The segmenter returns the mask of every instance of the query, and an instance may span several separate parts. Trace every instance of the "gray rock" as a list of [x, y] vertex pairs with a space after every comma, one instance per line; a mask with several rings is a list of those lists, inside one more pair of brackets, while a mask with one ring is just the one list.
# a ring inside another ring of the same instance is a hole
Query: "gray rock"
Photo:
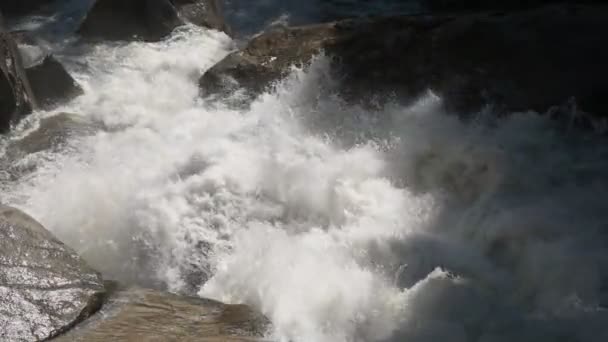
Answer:
[[26, 75], [17, 46], [10, 33], [5, 31], [2, 22], [2, 15], [0, 12], [0, 133], [6, 132], [10, 128], [10, 124], [15, 122], [33, 110], [36, 106], [36, 102]]
[[85, 263], [75, 252], [57, 240], [48, 231], [32, 218], [16, 209], [0, 205], [0, 341], [37, 341], [51, 338], [65, 331], [97, 310], [101, 304], [104, 288], [100, 275], [89, 267]]
[[270, 31], [252, 39], [245, 49], [231, 54], [203, 75], [199, 83], [204, 95], [229, 95], [239, 87], [245, 88], [250, 98], [272, 87], [273, 82], [285, 76], [292, 64], [309, 64], [311, 58], [321, 51], [332, 57], [332, 71], [340, 84], [337, 91], [348, 101], [362, 101], [367, 98], [384, 99], [396, 98], [408, 102], [420, 96], [430, 89], [441, 96], [448, 109], [465, 113], [478, 110], [486, 104], [493, 104], [506, 110], [535, 110], [541, 112], [575, 98], [581, 110], [604, 116], [608, 114], [608, 103], [604, 100], [608, 94], [608, 20], [608, 5], [562, 5], [515, 12], [482, 12], [459, 15], [411, 16], [347, 20], [324, 24], [289, 28]]
[[102, 129], [102, 125], [93, 121], [86, 117], [81, 115], [66, 113], [61, 113], [45, 118], [40, 121], [38, 128], [20, 139], [12, 141], [7, 148], [9, 150], [17, 150], [22, 153], [29, 154], [47, 150], [54, 150], [63, 147], [72, 138], [90, 135]]
[[76, 341], [88, 342], [167, 341], [193, 342], [197, 341], [260, 341], [270, 324], [266, 317], [244, 305], [229, 305], [207, 299], [180, 296], [146, 289], [131, 288], [118, 290], [111, 295], [101, 311], [86, 322], [55, 340], [59, 342]]
[[219, 30], [227, 30], [216, 0], [134, 0], [130, 1], [118, 0], [97, 0], [79, 29], [80, 35], [89, 39], [157, 41], [168, 35], [177, 27], [188, 21], [202, 26]]

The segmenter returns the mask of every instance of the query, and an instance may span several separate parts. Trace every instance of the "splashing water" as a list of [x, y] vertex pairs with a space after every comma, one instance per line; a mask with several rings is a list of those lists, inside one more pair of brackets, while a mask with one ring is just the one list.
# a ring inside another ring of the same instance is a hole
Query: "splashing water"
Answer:
[[1, 201], [25, 209], [109, 278], [251, 305], [265, 312], [275, 325], [268, 338], [283, 341], [607, 341], [608, 250], [607, 147], [602, 137], [562, 127], [558, 123], [532, 113], [517, 113], [501, 120], [484, 114], [467, 123], [441, 112], [441, 100], [431, 94], [409, 107], [393, 105], [376, 112], [343, 103], [333, 96], [319, 97], [315, 90], [328, 65], [321, 57], [308, 72], [297, 70], [275, 92], [262, 95], [244, 112], [200, 100], [196, 81], [202, 72], [229, 52], [232, 42], [224, 35], [187, 26], [162, 43], [102, 44], [63, 52], [62, 59], [85, 89], [85, 95], [51, 113], [35, 113], [0, 143], [5, 147], [17, 143], [42, 118], [66, 111], [78, 114], [104, 127], [91, 136], [75, 136], [62, 148], [38, 152], [10, 162], [21, 174], [3, 178]]

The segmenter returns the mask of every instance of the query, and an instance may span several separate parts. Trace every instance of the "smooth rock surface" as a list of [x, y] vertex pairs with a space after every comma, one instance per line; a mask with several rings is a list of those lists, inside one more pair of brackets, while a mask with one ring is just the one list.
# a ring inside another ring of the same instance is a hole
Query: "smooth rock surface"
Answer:
[[104, 288], [100, 275], [89, 267], [75, 252], [54, 238], [52, 234], [32, 218], [16, 209], [0, 205], [0, 341], [38, 341], [50, 338], [65, 331], [97, 310], [101, 304]]
[[118, 0], [97, 0], [86, 17], [79, 30], [80, 35], [86, 38], [113, 40], [134, 40], [157, 41], [168, 35], [177, 27], [188, 21], [206, 27], [221, 30], [226, 30], [217, 0], [134, 0], [130, 1]]
[[181, 23], [174, 8], [168, 0], [135, 0], [131, 1], [115, 0], [97, 0], [90, 10], [80, 28], [79, 32], [83, 37], [96, 39], [119, 40], [141, 40], [152, 41], [159, 40], [168, 34]]
[[110, 295], [102, 310], [83, 324], [53, 341], [60, 342], [76, 341], [89, 342], [147, 342], [156, 341], [161, 342], [178, 341], [182, 342], [207, 341], [260, 341], [269, 326], [269, 322], [265, 317], [244, 305], [229, 305], [206, 299], [179, 296], [147, 289], [129, 288], [131, 289], [121, 289]]
[[290, 65], [307, 64], [321, 51], [332, 57], [332, 69], [336, 80], [340, 80], [339, 93], [348, 100], [359, 101], [364, 98], [414, 100], [430, 89], [441, 96], [449, 109], [460, 112], [476, 111], [488, 103], [507, 110], [535, 110], [541, 112], [574, 98], [583, 110], [601, 116], [608, 114], [608, 104], [604, 100], [608, 94], [608, 28], [608, 5], [575, 6], [562, 5], [515, 12], [483, 12], [454, 16], [401, 16], [385, 18], [346, 20], [332, 23], [281, 29], [267, 32], [253, 39], [245, 49], [231, 54], [203, 75], [200, 84], [204, 95], [214, 94], [229, 95], [240, 87], [245, 88], [251, 99], [288, 73]]
[[2, 0], [0, 3], [0, 11], [1, 11], [8, 15], [22, 15], [30, 13], [50, 4], [51, 3], [57, 0]]
[[46, 55], [43, 59], [33, 66], [26, 68], [26, 73], [33, 93], [39, 106], [44, 109], [49, 109], [54, 107], [63, 102], [66, 102], [82, 94], [83, 90], [57, 59], [51, 55]]

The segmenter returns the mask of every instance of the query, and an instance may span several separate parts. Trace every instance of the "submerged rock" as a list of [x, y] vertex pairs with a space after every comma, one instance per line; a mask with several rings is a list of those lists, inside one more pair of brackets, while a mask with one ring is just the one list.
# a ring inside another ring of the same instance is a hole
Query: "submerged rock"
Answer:
[[97, 0], [78, 31], [83, 37], [97, 39], [122, 40], [134, 40], [157, 41], [170, 34], [172, 30], [186, 22], [191, 22], [198, 25], [219, 30], [226, 30], [217, 0], [134, 0], [130, 1], [118, 0]]
[[89, 118], [81, 115], [66, 113], [61, 113], [45, 118], [40, 121], [38, 128], [26, 135], [22, 138], [11, 141], [7, 148], [10, 155], [13, 150], [18, 153], [29, 154], [47, 150], [52, 150], [63, 147], [72, 138], [85, 136], [93, 134], [102, 128], [101, 125], [93, 121]]
[[36, 341], [48, 339], [65, 331], [94, 312], [100, 307], [104, 290], [104, 286], [100, 275], [89, 267], [75, 252], [63, 244], [31, 217], [14, 208], [0, 206], [0, 341]]
[[290, 65], [309, 64], [312, 58], [322, 51], [331, 57], [334, 79], [340, 81], [339, 92], [346, 100], [359, 101], [365, 98], [412, 100], [420, 96], [430, 89], [443, 98], [449, 109], [461, 112], [475, 111], [487, 104], [495, 104], [509, 110], [530, 110], [543, 111], [574, 98], [583, 110], [600, 115], [608, 114], [608, 105], [604, 100], [608, 93], [608, 10], [606, 5], [582, 6], [563, 5], [509, 13], [481, 12], [464, 15], [410, 16], [349, 20], [309, 26], [286, 28], [264, 33], [254, 39], [242, 50], [231, 54], [204, 74], [200, 81], [203, 93], [228, 95], [240, 87], [246, 88], [250, 98], [271, 87], [273, 82], [288, 74]]
[[4, 30], [2, 21], [2, 15], [0, 12], [0, 133], [7, 131], [10, 128], [10, 124], [15, 122], [28, 113], [36, 106], [35, 100], [23, 66], [20, 54], [16, 44], [10, 33]]
[[22, 177], [28, 175], [37, 170], [40, 159], [36, 158], [29, 158], [32, 154], [40, 152], [55, 152], [62, 150], [77, 148], [79, 139], [94, 134], [103, 128], [102, 124], [96, 122], [85, 116], [65, 113], [61, 113], [43, 119], [38, 123], [37, 127], [25, 135], [8, 140], [4, 149], [4, 153], [0, 155], [0, 176], [6, 180], [17, 181]]
[[97, 342], [116, 341], [114, 342], [141, 341], [258, 341], [268, 329], [270, 323], [264, 316], [244, 305], [229, 305], [207, 299], [180, 296], [146, 289], [131, 288], [118, 290], [110, 295], [102, 310], [85, 323], [54, 340], [58, 342], [76, 341]]

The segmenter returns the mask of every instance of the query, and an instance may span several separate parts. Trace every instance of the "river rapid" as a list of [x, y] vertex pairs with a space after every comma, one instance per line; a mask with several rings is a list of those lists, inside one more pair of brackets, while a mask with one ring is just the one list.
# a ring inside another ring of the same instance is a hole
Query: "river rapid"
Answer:
[[295, 69], [273, 92], [260, 95], [246, 111], [201, 98], [197, 80], [202, 73], [232, 50], [238, 44], [222, 33], [194, 27], [181, 27], [163, 42], [80, 44], [52, 19], [31, 18], [15, 25], [40, 27], [50, 34], [47, 48], [52, 50], [84, 88], [85, 94], [53, 111], [34, 113], [0, 141], [0, 154], [39, 126], [40, 120], [64, 112], [78, 114], [98, 127], [92, 134], [75, 134], [63, 145], [3, 162], [0, 172], [0, 201], [29, 212], [109, 279], [254, 306], [268, 316], [274, 324], [269, 340], [317, 342], [364, 341], [522, 341], [608, 341], [608, 145], [602, 135], [533, 113], [515, 113], [498, 119], [490, 107], [465, 121], [442, 111], [440, 98], [431, 93], [409, 105], [391, 104], [377, 110], [350, 105], [330, 93], [319, 94], [318, 83], [328, 77], [328, 62], [321, 55], [309, 70]]

